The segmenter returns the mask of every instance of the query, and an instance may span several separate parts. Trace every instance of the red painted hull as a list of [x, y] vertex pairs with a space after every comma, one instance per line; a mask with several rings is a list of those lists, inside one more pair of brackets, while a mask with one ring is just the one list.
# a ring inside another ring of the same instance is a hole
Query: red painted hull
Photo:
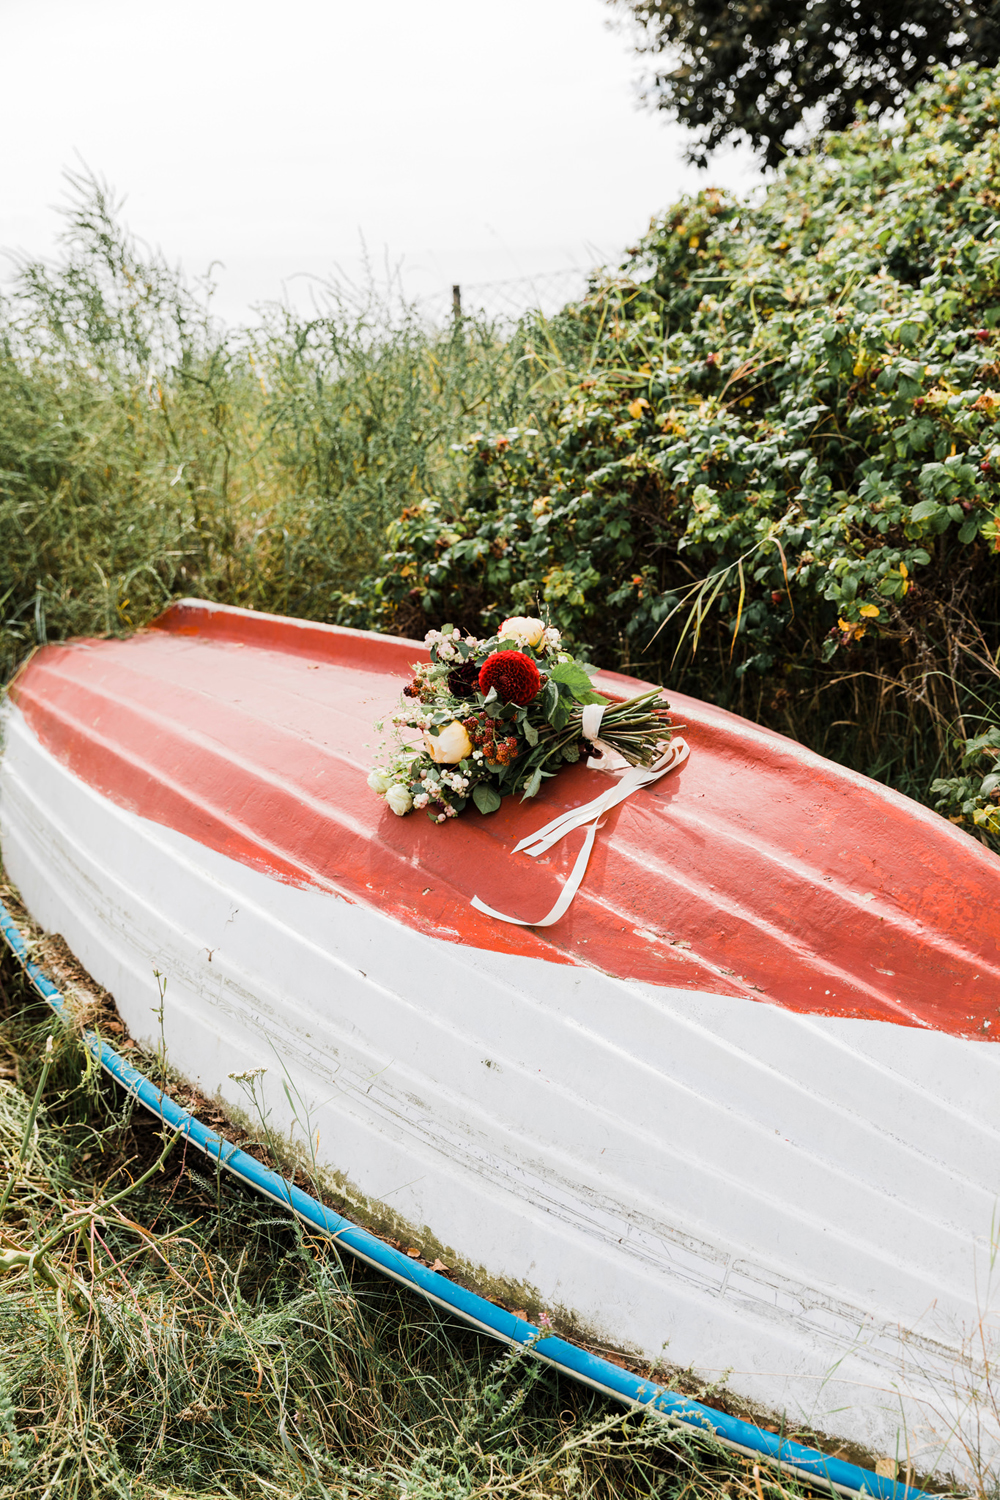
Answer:
[[[17, 682], [12, 695], [41, 743], [75, 774], [116, 803], [286, 882], [327, 888], [381, 909], [417, 931], [473, 947], [595, 967], [622, 978], [771, 1002], [797, 1011], [886, 1020], [989, 1041], [1000, 1027], [1000, 860], [928, 810], [742, 719], [679, 694], [668, 695], [692, 752], [684, 767], [609, 815], [580, 894], [564, 919], [545, 932], [506, 926], [474, 911], [471, 896], [524, 919], [547, 912], [578, 848], [582, 832], [536, 862], [508, 852], [520, 838], [561, 811], [595, 797], [608, 780], [580, 766], [568, 768], [533, 803], [512, 801], [487, 819], [474, 812], [440, 827], [419, 814], [397, 819], [365, 784], [378, 736], [371, 722], [391, 709], [411, 663], [427, 655], [421, 644], [185, 601], [131, 640], [73, 642], [40, 651]], [[646, 686], [616, 674], [600, 674], [601, 688], [621, 698]]]

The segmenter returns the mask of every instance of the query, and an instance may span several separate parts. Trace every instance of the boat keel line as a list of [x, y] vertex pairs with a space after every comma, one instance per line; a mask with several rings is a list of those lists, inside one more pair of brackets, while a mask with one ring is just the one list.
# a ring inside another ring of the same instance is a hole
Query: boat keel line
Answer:
[[[84, 1042], [103, 1069], [139, 1103], [235, 1177], [336, 1242], [338, 1247], [423, 1297], [476, 1330], [509, 1345], [519, 1345], [556, 1370], [629, 1407], [653, 1411], [671, 1423], [711, 1438], [726, 1448], [750, 1458], [765, 1459], [793, 1478], [843, 1496], [870, 1496], [874, 1500], [930, 1500], [923, 1491], [760, 1428], [660, 1386], [533, 1325], [416, 1262], [326, 1206], [198, 1121], [92, 1032], [84, 1032]], [[59, 990], [31, 958], [22, 935], [8, 909], [0, 901], [0, 932], [42, 999], [65, 1021], [70, 1012]]]

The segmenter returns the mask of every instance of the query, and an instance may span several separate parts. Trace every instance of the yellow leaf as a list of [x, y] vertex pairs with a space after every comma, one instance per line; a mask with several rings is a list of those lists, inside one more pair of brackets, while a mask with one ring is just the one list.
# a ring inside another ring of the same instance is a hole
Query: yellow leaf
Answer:
[[907, 567], [905, 563], [901, 562], [899, 566], [899, 570], [901, 577], [905, 580], [908, 576], [908, 571]]
[[644, 408], [648, 408], [649, 404], [645, 398], [638, 398], [629, 404], [628, 409], [631, 416], [635, 419], [640, 418]]
[[698, 235], [693, 235], [689, 241], [689, 249], [695, 250], [699, 247], [700, 240]]
[[860, 613], [863, 617], [874, 618], [880, 616], [880, 609], [872, 604], [864, 604], [860, 606]]

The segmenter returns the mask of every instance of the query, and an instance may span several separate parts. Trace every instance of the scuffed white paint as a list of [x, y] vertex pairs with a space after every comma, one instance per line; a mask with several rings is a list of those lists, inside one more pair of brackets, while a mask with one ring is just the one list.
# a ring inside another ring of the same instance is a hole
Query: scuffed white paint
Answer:
[[[7, 712], [0, 776], [0, 835], [6, 867], [38, 922], [61, 933], [93, 977], [111, 991], [133, 1036], [158, 1040], [156, 969], [167, 977], [165, 1037], [171, 1064], [203, 1090], [242, 1107], [246, 1097], [228, 1075], [263, 1065], [265, 1101], [279, 1132], [318, 1133], [320, 1161], [492, 1278], [525, 1283], [611, 1344], [715, 1376], [730, 1368], [732, 1389], [820, 1428], [928, 1464], [952, 1427], [985, 1421], [980, 1451], [995, 1420], [967, 1404], [982, 1361], [976, 1333], [993, 1304], [988, 1270], [1000, 1164], [1000, 1053], [993, 1046], [885, 1023], [799, 1015], [767, 1004], [620, 981], [595, 970], [446, 944], [326, 891], [289, 887], [107, 802], [43, 750], [16, 710]], [[950, 1442], [950, 1464], [961, 1465], [961, 1442]]]

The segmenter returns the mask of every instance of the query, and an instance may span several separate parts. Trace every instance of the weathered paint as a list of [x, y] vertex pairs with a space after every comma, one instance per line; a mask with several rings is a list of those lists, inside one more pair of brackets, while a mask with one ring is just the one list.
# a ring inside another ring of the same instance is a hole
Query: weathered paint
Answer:
[[[1000, 1052], [986, 1044], [997, 1009], [998, 861], [931, 813], [728, 714], [673, 696], [693, 756], [681, 771], [611, 815], [574, 908], [545, 934], [494, 924], [467, 905], [472, 893], [515, 914], [546, 910], [576, 845], [538, 862], [508, 855], [518, 837], [607, 784], [597, 774], [570, 767], [536, 803], [437, 827], [418, 815], [397, 820], [365, 786], [374, 718], [388, 708], [419, 645], [206, 606], [184, 605], [130, 642], [79, 642], [41, 652], [18, 683], [0, 764], [0, 833], [6, 865], [38, 921], [61, 932], [140, 1038], [155, 1040], [156, 968], [168, 977], [164, 1033], [173, 1065], [234, 1108], [247, 1102], [230, 1075], [263, 1064], [266, 1103], [280, 1132], [319, 1133], [319, 1163], [352, 1183], [368, 1209], [417, 1227], [489, 1282], [532, 1286], [536, 1300], [613, 1345], [715, 1374], [729, 1367], [736, 1390], [826, 1429], [891, 1452], [904, 1422], [908, 1452], [926, 1460], [961, 1414], [979, 1371], [974, 1335], [988, 1309], [990, 1238], [1000, 1174]], [[620, 695], [642, 686], [608, 674], [601, 684]]]
[[[670, 698], [693, 752], [685, 767], [609, 815], [583, 889], [566, 917], [546, 933], [504, 926], [470, 908], [471, 895], [525, 919], [548, 910], [577, 850], [579, 835], [536, 862], [508, 853], [517, 840], [560, 810], [589, 800], [607, 782], [582, 766], [567, 767], [534, 803], [506, 802], [486, 820], [474, 813], [439, 828], [418, 814], [399, 820], [366, 788], [375, 717], [389, 710], [412, 662], [426, 656], [421, 644], [193, 602], [172, 607], [153, 630], [124, 642], [78, 642], [41, 651], [18, 682], [13, 695], [39, 740], [81, 779], [124, 807], [283, 881], [317, 887], [375, 907], [417, 931], [463, 945], [563, 964], [594, 966], [622, 979], [747, 997], [810, 1013], [882, 1019], [990, 1041], [1000, 1026], [1000, 861], [927, 809], [737, 717], [674, 693]], [[600, 686], [619, 697], [647, 685], [614, 674], [601, 674]]]

